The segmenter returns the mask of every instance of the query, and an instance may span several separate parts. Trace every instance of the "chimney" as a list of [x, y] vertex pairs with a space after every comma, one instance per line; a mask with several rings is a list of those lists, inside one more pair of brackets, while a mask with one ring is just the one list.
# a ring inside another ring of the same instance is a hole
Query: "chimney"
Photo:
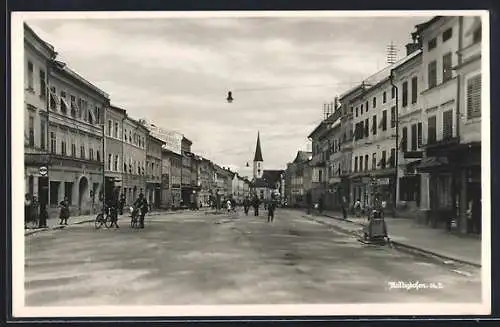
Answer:
[[411, 43], [406, 44], [406, 54], [407, 56], [420, 49], [420, 44], [416, 42], [413, 42]]

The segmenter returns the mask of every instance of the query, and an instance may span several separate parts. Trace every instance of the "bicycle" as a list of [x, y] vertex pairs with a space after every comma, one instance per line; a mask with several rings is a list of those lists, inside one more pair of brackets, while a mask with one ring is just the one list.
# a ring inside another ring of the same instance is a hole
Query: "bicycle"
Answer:
[[109, 214], [104, 210], [96, 216], [95, 223], [95, 228], [98, 229], [102, 227], [103, 225], [107, 228], [110, 228], [112, 223], [112, 219], [110, 214]]
[[139, 228], [140, 226], [139, 217], [141, 216], [142, 212], [140, 208], [136, 209], [135, 209], [131, 207], [130, 209], [131, 213], [131, 222], [130, 224], [131, 228]]

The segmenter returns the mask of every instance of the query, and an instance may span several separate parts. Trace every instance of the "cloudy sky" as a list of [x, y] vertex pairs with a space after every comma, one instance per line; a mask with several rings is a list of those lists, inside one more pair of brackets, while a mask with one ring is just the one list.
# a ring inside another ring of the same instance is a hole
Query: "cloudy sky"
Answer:
[[[297, 151], [309, 149], [307, 136], [322, 118], [323, 103], [332, 101], [338, 95], [385, 66], [387, 45], [392, 41], [399, 47], [398, 59], [405, 55], [404, 45], [408, 42], [416, 24], [426, 21], [429, 17], [401, 17], [374, 18], [320, 17], [299, 18], [273, 17], [118, 19], [103, 19], [27, 20], [28, 24], [46, 41], [53, 45], [59, 54], [59, 60], [65, 61], [73, 69], [110, 95], [112, 103], [125, 109], [134, 118], [145, 118], [165, 128], [179, 131], [193, 142], [193, 151], [223, 166], [229, 166], [245, 175], [251, 175], [251, 168], [244, 168], [247, 162], [252, 163], [257, 131], [260, 131], [265, 169], [283, 169], [294, 157]], [[229, 105], [225, 100], [228, 90], [232, 90], [235, 101]]]

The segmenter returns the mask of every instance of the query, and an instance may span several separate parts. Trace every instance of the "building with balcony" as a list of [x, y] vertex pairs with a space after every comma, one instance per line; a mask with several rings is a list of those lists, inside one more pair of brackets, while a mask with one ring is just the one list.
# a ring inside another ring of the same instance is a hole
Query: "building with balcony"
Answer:
[[146, 191], [145, 195], [148, 201], [153, 208], [160, 208], [161, 200], [161, 189], [162, 167], [162, 147], [165, 143], [161, 140], [157, 138], [150, 134], [149, 133], [147, 137], [146, 152]]
[[[123, 180], [122, 184], [123, 192], [127, 204], [132, 204], [138, 197], [141, 193], [145, 195], [146, 185], [146, 145], [149, 132], [147, 128], [140, 122], [127, 116], [123, 122], [123, 172], [122, 176]], [[107, 153], [107, 161], [112, 160], [112, 154]]]
[[41, 39], [28, 25], [24, 24], [24, 124], [24, 154], [25, 192], [38, 198], [41, 203], [49, 204], [49, 179], [47, 170], [49, 165], [49, 146], [48, 93], [49, 73], [52, 61], [56, 58], [56, 53], [53, 47]]
[[104, 110], [109, 104], [109, 96], [104, 92], [73, 71], [64, 62], [54, 61], [51, 67], [49, 84], [50, 88], [49, 101], [49, 123], [50, 158], [49, 173], [50, 205], [55, 211], [60, 201], [67, 197], [72, 214], [88, 214], [94, 211], [105, 195], [103, 162], [104, 158], [103, 148]]
[[104, 151], [106, 160], [104, 165], [105, 171], [105, 188], [106, 198], [108, 199], [112, 196], [118, 199], [123, 190], [122, 189], [122, 185], [124, 166], [124, 146], [123, 139], [124, 135], [123, 130], [123, 123], [127, 115], [125, 110], [115, 106], [111, 105], [105, 108], [104, 117], [104, 126], [105, 144]]

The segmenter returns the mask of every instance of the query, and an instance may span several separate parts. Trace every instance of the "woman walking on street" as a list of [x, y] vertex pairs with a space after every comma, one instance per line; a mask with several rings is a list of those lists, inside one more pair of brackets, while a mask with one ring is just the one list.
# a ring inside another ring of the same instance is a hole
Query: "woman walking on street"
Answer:
[[68, 225], [67, 220], [68, 222], [69, 215], [70, 217], [69, 205], [67, 197], [65, 197], [63, 201], [60, 202], [60, 221], [59, 225], [62, 225], [64, 220], [64, 225]]

